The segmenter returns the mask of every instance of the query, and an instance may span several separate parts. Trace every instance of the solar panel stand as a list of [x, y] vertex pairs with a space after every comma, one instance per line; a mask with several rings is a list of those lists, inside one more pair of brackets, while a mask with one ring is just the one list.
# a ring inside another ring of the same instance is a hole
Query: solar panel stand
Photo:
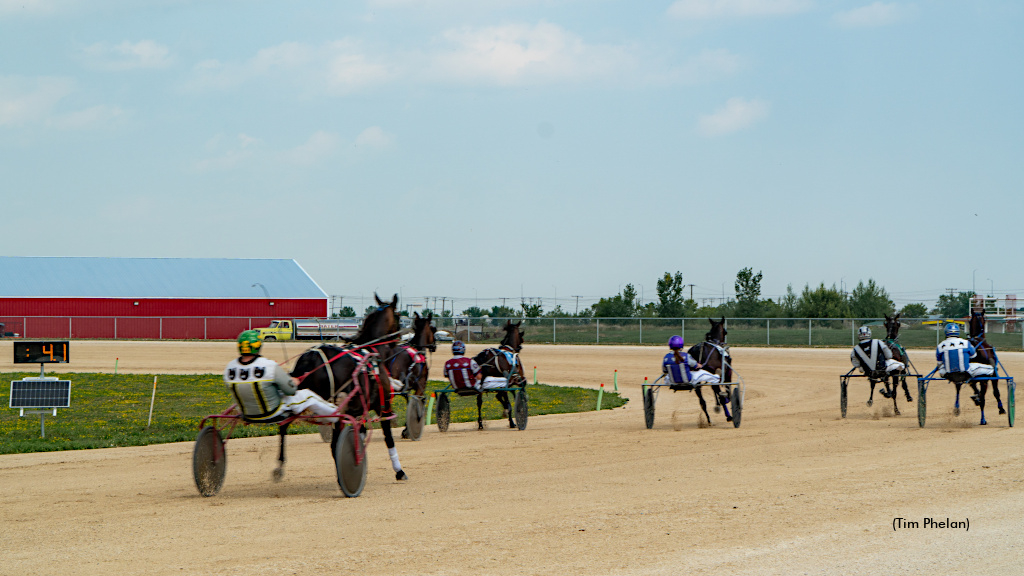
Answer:
[[[57, 414], [57, 408], [66, 406], [40, 406], [36, 407], [19, 407], [19, 417], [23, 417], [27, 414], [32, 415], [38, 414], [40, 416], [41, 438], [45, 438], [45, 416], [49, 414], [56, 418]], [[40, 376], [35, 378], [24, 378], [22, 382], [29, 381], [40, 382], [38, 381], [55, 382], [61, 382], [60, 378], [45, 376], [45, 364], [40, 362]], [[67, 406], [70, 406], [70, 391], [69, 389]], [[12, 381], [12, 390], [14, 384]], [[68, 385], [70, 388], [70, 381]]]

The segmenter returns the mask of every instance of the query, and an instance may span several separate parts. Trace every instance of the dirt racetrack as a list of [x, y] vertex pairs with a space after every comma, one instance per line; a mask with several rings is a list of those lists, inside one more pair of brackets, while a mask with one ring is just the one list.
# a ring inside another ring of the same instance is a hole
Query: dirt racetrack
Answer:
[[[197, 494], [191, 476], [191, 443], [83, 451], [0, 456], [0, 574], [364, 574], [368, 575], [613, 574], [835, 574], [1024, 574], [1024, 471], [1020, 428], [1009, 428], [989, 397], [988, 426], [978, 426], [978, 410], [970, 402], [961, 417], [952, 417], [953, 385], [936, 382], [930, 387], [928, 427], [918, 428], [915, 405], [900, 399], [901, 416], [891, 416], [891, 401], [876, 395], [874, 407], [866, 408], [867, 384], [852, 386], [848, 419], [840, 419], [838, 375], [849, 368], [848, 350], [733, 348], [736, 367], [749, 384], [741, 429], [712, 412], [713, 427], [698, 428], [698, 404], [692, 392], [661, 393], [653, 431], [644, 428], [639, 383], [658, 374], [662, 348], [533, 345], [525, 348], [522, 357], [544, 383], [611, 386], [614, 368], [630, 404], [610, 412], [530, 417], [527, 431], [507, 430], [497, 421], [480, 433], [470, 424], [454, 424], [447, 435], [430, 426], [420, 442], [399, 441], [398, 449], [410, 481], [395, 482], [379, 432], [369, 445], [369, 479], [361, 498], [344, 499], [337, 486], [328, 447], [315, 435], [290, 436], [288, 470], [281, 484], [270, 481], [277, 450], [274, 437], [229, 441], [227, 479], [219, 495], [204, 499]], [[228, 343], [75, 342], [69, 370], [110, 372], [117, 357], [121, 372], [218, 372], [233, 353]], [[1001, 356], [1011, 375], [1024, 376], [1024, 354], [1005, 353]], [[931, 351], [912, 351], [910, 356], [924, 373], [932, 368]], [[926, 520], [969, 522], [969, 529], [924, 527]], [[10, 342], [1, 342], [0, 369], [12, 372]], [[896, 517], [920, 525], [893, 530]], [[447, 356], [438, 352], [432, 360], [435, 374]], [[284, 353], [280, 344], [267, 351], [279, 361]], [[73, 406], [57, 418], [74, 417]]]

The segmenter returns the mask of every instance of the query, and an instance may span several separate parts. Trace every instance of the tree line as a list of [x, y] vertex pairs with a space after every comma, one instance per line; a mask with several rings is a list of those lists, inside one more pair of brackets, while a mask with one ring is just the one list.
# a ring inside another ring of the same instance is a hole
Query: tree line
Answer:
[[[559, 304], [545, 312], [541, 298], [524, 299], [518, 308], [502, 305], [485, 308], [475, 306], [464, 309], [459, 316], [502, 318], [522, 317], [533, 318], [593, 317], [598, 318], [672, 318], [693, 317], [770, 318], [877, 318], [899, 312], [906, 318], [922, 318], [934, 313], [946, 318], [967, 317], [974, 291], [939, 295], [935, 307], [930, 310], [924, 303], [910, 303], [897, 310], [885, 288], [869, 278], [867, 282], [861, 281], [848, 293], [832, 285], [827, 288], [823, 281], [816, 287], [806, 284], [798, 295], [789, 284], [786, 294], [776, 299], [761, 297], [762, 272], [746, 267], [738, 271], [734, 285], [735, 297], [716, 305], [700, 305], [692, 298], [686, 297], [682, 272], [666, 272], [657, 281], [657, 301], [642, 303], [634, 285], [629, 283], [617, 294], [599, 299], [598, 303], [577, 312], [565, 311]], [[347, 306], [334, 316], [342, 317], [355, 316], [354, 310]], [[452, 317], [452, 310], [445, 310], [440, 314], [427, 309], [422, 314], [432, 313], [436, 316]], [[370, 305], [365, 312], [371, 312], [376, 308]]]

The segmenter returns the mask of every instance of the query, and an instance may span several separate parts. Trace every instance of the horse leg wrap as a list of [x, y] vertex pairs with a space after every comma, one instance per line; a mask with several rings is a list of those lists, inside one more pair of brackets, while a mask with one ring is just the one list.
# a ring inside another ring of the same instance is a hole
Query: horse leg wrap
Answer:
[[388, 451], [392, 465], [393, 471], [398, 472], [402, 470], [399, 460], [397, 449], [394, 447], [388, 449]]

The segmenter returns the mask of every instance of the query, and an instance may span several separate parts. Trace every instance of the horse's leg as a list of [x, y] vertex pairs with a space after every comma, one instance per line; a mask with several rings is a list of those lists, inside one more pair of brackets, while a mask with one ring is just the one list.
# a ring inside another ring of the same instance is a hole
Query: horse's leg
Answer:
[[973, 391], [974, 393], [971, 398], [973, 402], [974, 402], [976, 406], [981, 406], [981, 402], [980, 393], [977, 383], [973, 381], [969, 381], [968, 383]]
[[897, 416], [901, 415], [897, 403], [898, 393], [898, 389], [897, 380], [898, 376], [893, 375], [885, 381], [886, 388], [888, 389], [889, 385], [889, 381], [891, 377], [892, 383], [892, 398], [894, 410], [894, 414]]
[[484, 426], [482, 422], [482, 412], [483, 392], [477, 394], [476, 398], [476, 402], [478, 410], [478, 430], [483, 430]]
[[710, 416], [709, 416], [706, 403], [702, 395], [700, 390], [700, 386], [695, 386], [694, 391], [698, 397], [701, 408], [706, 418], [709, 425], [711, 424]]
[[392, 433], [390, 420], [381, 420], [381, 427], [384, 437], [385, 442], [393, 468], [396, 474], [396, 480], [407, 480], [408, 477], [401, 467]]
[[278, 465], [272, 473], [272, 477], [275, 482], [278, 482], [282, 480], [284, 475], [285, 453], [285, 441], [288, 427], [290, 423], [286, 423], [280, 426], [279, 425], [280, 447], [278, 462]]
[[1006, 413], [1005, 409], [1001, 400], [1001, 397], [998, 386], [998, 380], [992, 380], [991, 383], [993, 395], [997, 401], [998, 409], [998, 413], [1001, 415]]
[[960, 412], [960, 395], [962, 384], [960, 381], [955, 383], [956, 396], [954, 408], [954, 414], [959, 416]]
[[907, 384], [906, 375], [906, 371], [900, 372], [900, 379], [903, 389], [905, 393], [906, 401], [909, 402], [913, 402], [913, 398], [910, 392]]
[[869, 398], [867, 402], [867, 406], [870, 407], [873, 405], [873, 395], [875, 391], [876, 382], [872, 381], [869, 378], [870, 386], [870, 393]]
[[509, 396], [507, 392], [500, 392], [501, 396], [499, 399], [508, 415], [508, 421], [510, 429], [515, 429], [517, 427], [513, 419], [513, 408]]
[[720, 405], [725, 414], [727, 423], [733, 421], [729, 408], [728, 392], [723, 392], [721, 385], [712, 385], [711, 387], [715, 395], [716, 403]]
[[988, 386], [988, 381], [980, 381], [980, 400], [979, 404], [981, 412], [981, 416], [980, 425], [987, 425], [984, 412], [985, 402], [985, 397], [987, 392]]

